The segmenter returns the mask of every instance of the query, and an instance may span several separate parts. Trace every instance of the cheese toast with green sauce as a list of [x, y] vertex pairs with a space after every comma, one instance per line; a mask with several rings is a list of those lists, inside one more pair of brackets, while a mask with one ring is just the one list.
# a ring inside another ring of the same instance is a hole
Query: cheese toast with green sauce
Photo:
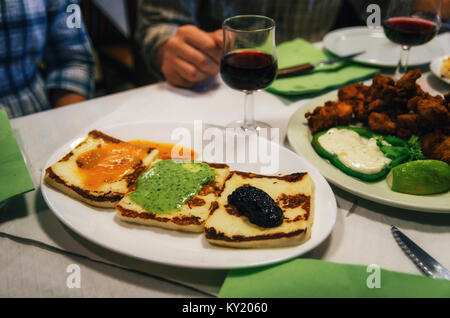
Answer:
[[116, 208], [118, 218], [124, 221], [176, 230], [191, 232], [203, 232], [205, 223], [210, 213], [217, 208], [217, 200], [222, 190], [229, 173], [229, 167], [225, 164], [217, 164], [187, 161], [167, 160], [156, 160], [151, 167], [138, 178], [136, 190], [126, 195], [119, 203]]

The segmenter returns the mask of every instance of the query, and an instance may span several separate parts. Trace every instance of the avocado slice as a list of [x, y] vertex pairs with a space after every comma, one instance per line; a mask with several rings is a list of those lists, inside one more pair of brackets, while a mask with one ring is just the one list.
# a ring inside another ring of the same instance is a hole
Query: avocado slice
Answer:
[[416, 195], [427, 195], [447, 192], [450, 188], [450, 167], [446, 162], [435, 160], [418, 160], [401, 164], [392, 168], [386, 178], [387, 183], [392, 190], [398, 192]]

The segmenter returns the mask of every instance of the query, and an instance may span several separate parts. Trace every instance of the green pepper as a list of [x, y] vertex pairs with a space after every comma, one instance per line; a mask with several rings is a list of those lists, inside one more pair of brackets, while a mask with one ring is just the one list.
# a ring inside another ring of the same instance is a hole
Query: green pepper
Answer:
[[[369, 139], [373, 137], [377, 139], [377, 145], [386, 157], [392, 160], [390, 164], [377, 173], [372, 174], [368, 174], [353, 170], [340, 161], [337, 155], [330, 153], [322, 147], [318, 140], [321, 136], [328, 131], [323, 131], [315, 134], [311, 142], [312, 146], [319, 155], [327, 159], [340, 170], [349, 175], [360, 179], [364, 181], [371, 182], [377, 181], [385, 177], [389, 173], [390, 169], [406, 161], [410, 158], [410, 153], [407, 142], [400, 138], [393, 136], [377, 134], [371, 130], [366, 128], [343, 126], [337, 126], [336, 129], [346, 129], [354, 131], [362, 137]], [[383, 144], [383, 140], [390, 144], [390, 145]]]

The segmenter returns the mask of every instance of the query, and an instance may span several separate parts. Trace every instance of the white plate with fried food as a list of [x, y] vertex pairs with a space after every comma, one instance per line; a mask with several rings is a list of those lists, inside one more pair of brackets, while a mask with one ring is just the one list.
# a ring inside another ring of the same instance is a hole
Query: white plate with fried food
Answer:
[[[365, 53], [357, 56], [352, 60], [362, 63], [376, 66], [389, 67], [397, 67], [401, 49], [400, 45], [393, 43], [386, 37], [382, 28], [354, 27], [350, 27], [332, 31], [324, 37], [324, 45], [326, 49], [337, 55], [342, 56], [348, 55], [357, 52], [365, 51]], [[438, 56], [442, 55], [445, 53], [440, 42], [435, 39], [430, 42], [420, 46], [412, 47], [408, 62], [409, 66], [415, 66], [427, 64]]]
[[445, 55], [447, 56], [442, 56], [433, 60], [430, 64], [430, 69], [433, 74], [441, 80], [448, 84], [450, 84], [450, 55]]
[[318, 155], [311, 145], [312, 135], [308, 122], [304, 115], [308, 112], [312, 112], [317, 107], [323, 105], [328, 101], [338, 101], [338, 90], [336, 90], [316, 98], [312, 100], [298, 109], [291, 118], [288, 127], [287, 135], [290, 144], [296, 153], [316, 167], [320, 172], [329, 182], [342, 189], [365, 199], [391, 206], [400, 208], [425, 212], [429, 212], [450, 213], [450, 192], [442, 194], [428, 195], [412, 195], [392, 191], [389, 187], [385, 179], [375, 182], [365, 182], [344, 173], [329, 162]]
[[[300, 186], [314, 185], [308, 188], [311, 194], [307, 207], [301, 206], [302, 211], [309, 211], [309, 225], [310, 235], [299, 236], [296, 240], [285, 240], [283, 244], [277, 244], [277, 239], [282, 234], [271, 228], [270, 237], [277, 247], [265, 246], [239, 246], [242, 248], [233, 248], [217, 245], [218, 241], [227, 242], [229, 238], [239, 243], [248, 224], [239, 218], [240, 227], [234, 227], [236, 220], [231, 214], [217, 218], [209, 228], [216, 230], [207, 240], [205, 233], [183, 232], [181, 228], [182, 222], [176, 230], [150, 223], [178, 221], [182, 218], [153, 218], [153, 222], [128, 222], [127, 218], [136, 216], [152, 217], [149, 211], [138, 211], [134, 206], [132, 212], [118, 216], [123, 210], [94, 206], [60, 190], [45, 181], [46, 169], [67, 158], [69, 153], [80, 156], [75, 148], [88, 135], [87, 131], [72, 139], [50, 156], [43, 172], [41, 188], [44, 199], [59, 220], [75, 232], [100, 246], [122, 254], [144, 260], [162, 264], [192, 268], [215, 269], [224, 269], [256, 266], [275, 263], [301, 255], [316, 247], [329, 236], [335, 223], [337, 210], [335, 197], [328, 183], [312, 165], [291, 151], [267, 139], [257, 138], [258, 148], [250, 148], [250, 143], [235, 142], [231, 148], [219, 142], [225, 152], [218, 148], [213, 151], [211, 141], [215, 138], [231, 138], [235, 140], [232, 135], [222, 136], [223, 128], [204, 125], [201, 132], [191, 123], [159, 122], [126, 123], [108, 127], [97, 127], [99, 131], [122, 141], [137, 140], [148, 140], [164, 143], [177, 143], [195, 150], [201, 156], [196, 159], [207, 162], [227, 164], [230, 169], [250, 173], [249, 183], [260, 186], [269, 192], [277, 190], [277, 194], [285, 188], [293, 189], [288, 182], [293, 181], [286, 177], [284, 185], [277, 179], [277, 175], [308, 175], [308, 184], [302, 183]], [[195, 202], [208, 201], [213, 194], [199, 192]], [[198, 207], [194, 204], [181, 211], [185, 213], [196, 213]], [[288, 195], [279, 206], [284, 209], [286, 205], [294, 204]], [[252, 226], [251, 235], [262, 233], [263, 229]], [[292, 226], [304, 216], [292, 213], [293, 221]], [[263, 153], [265, 149], [269, 151], [262, 160], [258, 160], [257, 153]], [[252, 174], [260, 174], [273, 176], [265, 179]], [[265, 239], [264, 235], [255, 236], [259, 242]], [[234, 187], [237, 183], [226, 183], [227, 188]], [[283, 222], [289, 218], [283, 209]], [[220, 161], [220, 154], [223, 154], [226, 160]], [[230, 149], [232, 153], [230, 157], [226, 155]], [[288, 231], [290, 227], [283, 227], [283, 231]], [[190, 229], [196, 232], [197, 226]], [[152, 164], [159, 161], [157, 157]], [[131, 206], [122, 204], [126, 208]]]

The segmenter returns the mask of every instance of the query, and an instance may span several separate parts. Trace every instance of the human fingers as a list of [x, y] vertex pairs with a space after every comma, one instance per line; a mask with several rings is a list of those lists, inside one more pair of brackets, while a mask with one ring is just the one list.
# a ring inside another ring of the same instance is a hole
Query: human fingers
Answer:
[[174, 71], [172, 75], [167, 80], [168, 82], [174, 86], [179, 87], [186, 88], [190, 88], [194, 86], [196, 84], [193, 82], [191, 82], [183, 78], [175, 71]]
[[175, 70], [175, 73], [185, 80], [193, 84], [202, 81], [207, 78], [209, 74], [203, 72], [197, 68], [193, 65], [183, 59], [177, 58], [172, 61], [172, 66], [171, 68]]
[[200, 51], [194, 47], [186, 43], [182, 43], [177, 51], [178, 57], [184, 60], [193, 65], [197, 68], [204, 73], [211, 75], [216, 75], [219, 71], [219, 64], [208, 56]]
[[217, 45], [222, 49], [223, 49], [223, 30], [221, 29], [219, 29], [215, 31], [210, 33], [210, 34], [213, 38]]
[[205, 31], [201, 30], [194, 26], [185, 26], [183, 29], [179, 28], [179, 36], [181, 36], [186, 43], [194, 47], [201, 52], [207, 55], [219, 64], [221, 59], [222, 52], [222, 48], [218, 45], [213, 37]]

